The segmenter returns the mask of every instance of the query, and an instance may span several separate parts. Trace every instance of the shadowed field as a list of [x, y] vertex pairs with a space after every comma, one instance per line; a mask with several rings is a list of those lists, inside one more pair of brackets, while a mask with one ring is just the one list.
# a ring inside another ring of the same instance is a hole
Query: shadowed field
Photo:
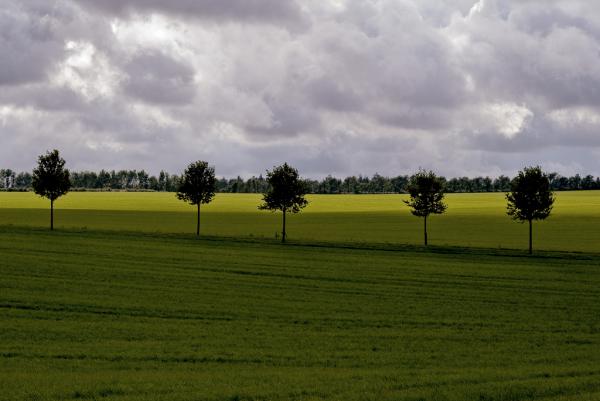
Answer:
[[[340, 241], [420, 244], [422, 240], [422, 220], [412, 216], [402, 201], [406, 197], [401, 195], [314, 195], [309, 197], [311, 203], [304, 212], [289, 219], [289, 238], [335, 242]], [[195, 208], [177, 200], [173, 193], [71, 193], [57, 201], [56, 222], [57, 227], [174, 233], [193, 232], [195, 228]], [[527, 227], [511, 220], [505, 213], [506, 205], [503, 193], [487, 194], [451, 194], [447, 196], [449, 208], [447, 214], [431, 217], [429, 225], [431, 244], [499, 248], [523, 248], [527, 246]], [[575, 251], [597, 251], [600, 246], [600, 191], [558, 192], [554, 211], [549, 220], [534, 224], [534, 248], [541, 249]], [[209, 235], [274, 238], [280, 227], [280, 215], [257, 210], [261, 196], [254, 194], [218, 194], [212, 204], [203, 207], [202, 232]], [[48, 202], [30, 193], [0, 193], [0, 225], [45, 227], [49, 222]]]
[[530, 258], [519, 252], [433, 248], [433, 252], [407, 247], [395, 251], [391, 245], [369, 250], [348, 245], [344, 248], [301, 244], [281, 245], [267, 240], [203, 239], [180, 235], [61, 231], [7, 227], [0, 230], [0, 400], [422, 400], [600, 400], [600, 259], [594, 256], [552, 253]]

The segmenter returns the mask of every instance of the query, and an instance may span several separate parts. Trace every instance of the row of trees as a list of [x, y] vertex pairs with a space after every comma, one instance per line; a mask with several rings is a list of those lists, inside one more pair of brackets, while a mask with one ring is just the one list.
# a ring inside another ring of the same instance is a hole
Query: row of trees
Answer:
[[[510, 181], [510, 188], [506, 195], [507, 205], [507, 214], [520, 223], [528, 222], [529, 231], [529, 245], [528, 250], [531, 255], [533, 248], [532, 244], [533, 234], [533, 220], [545, 220], [550, 214], [556, 197], [551, 189], [549, 176], [544, 173], [539, 166], [535, 167], [527, 167], [518, 173], [516, 177]], [[445, 181], [430, 171], [420, 171], [411, 177], [406, 187], [410, 197], [405, 203], [410, 207], [413, 215], [423, 218], [424, 226], [424, 244], [428, 245], [427, 230], [427, 218], [432, 214], [443, 214], [448, 206], [444, 203]]]
[[[532, 254], [532, 226], [534, 220], [543, 220], [550, 215], [555, 198], [551, 185], [550, 177], [541, 171], [541, 167], [527, 167], [510, 181], [510, 189], [506, 195], [507, 203], [507, 214], [517, 221], [529, 223], [529, 253]], [[267, 172], [266, 181], [267, 185], [263, 194], [263, 203], [258, 206], [259, 210], [282, 211], [282, 242], [286, 242], [286, 213], [298, 213], [309, 204], [305, 196], [309, 190], [310, 185], [309, 181], [301, 179], [296, 169], [285, 163]], [[409, 199], [403, 201], [410, 209], [412, 214], [423, 219], [424, 229], [424, 244], [428, 246], [427, 219], [432, 214], [443, 214], [447, 208], [444, 198], [447, 182], [431, 171], [421, 170], [407, 179], [404, 189], [409, 195]], [[36, 194], [49, 199], [51, 212], [50, 229], [54, 228], [54, 201], [68, 192], [72, 185], [69, 170], [65, 169], [65, 160], [61, 158], [57, 149], [39, 157], [37, 168], [32, 171], [32, 187]], [[182, 176], [177, 179], [177, 198], [197, 207], [196, 235], [200, 236], [201, 205], [209, 203], [213, 200], [217, 187], [214, 168], [204, 161], [197, 161], [189, 165]]]
[[[73, 190], [140, 190], [177, 192], [180, 176], [161, 171], [156, 177], [143, 170], [102, 170], [98, 173], [90, 171], [71, 172], [70, 177]], [[372, 177], [362, 176], [353, 176], [342, 179], [329, 176], [321, 180], [306, 180], [307, 192], [315, 194], [364, 193], [405, 193], [410, 177], [406, 175], [387, 177], [375, 173]], [[478, 177], [472, 178], [464, 177], [447, 179], [440, 177], [447, 193], [496, 192], [508, 192], [511, 187], [511, 179], [505, 175], [493, 179], [489, 177]], [[239, 177], [231, 179], [217, 178], [215, 182], [216, 192], [231, 193], [264, 193], [269, 185], [266, 177], [260, 176], [246, 179]], [[575, 175], [571, 177], [565, 177], [552, 172], [548, 177], [551, 190], [587, 190], [600, 189], [600, 177]], [[18, 173], [9, 169], [0, 169], [0, 189], [28, 190], [32, 188], [32, 175], [26, 171]]]

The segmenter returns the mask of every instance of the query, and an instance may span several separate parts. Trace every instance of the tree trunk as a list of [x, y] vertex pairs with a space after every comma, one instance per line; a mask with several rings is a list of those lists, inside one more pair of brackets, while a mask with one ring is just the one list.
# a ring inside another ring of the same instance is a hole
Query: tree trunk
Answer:
[[286, 209], [283, 209], [283, 219], [282, 236], [282, 243], [285, 243], [286, 239]]
[[196, 235], [199, 236], [200, 232], [200, 203], [198, 203], [197, 206], [197, 222]]
[[54, 200], [52, 198], [51, 201], [51, 214], [50, 218], [51, 217], [50, 226], [51, 232], [53, 229], [53, 219], [54, 221], [53, 216], [53, 204]]
[[532, 254], [532, 220], [529, 220], [529, 254]]
[[424, 245], [427, 246], [428, 244], [427, 226], [427, 218], [425, 215], [424, 220]]

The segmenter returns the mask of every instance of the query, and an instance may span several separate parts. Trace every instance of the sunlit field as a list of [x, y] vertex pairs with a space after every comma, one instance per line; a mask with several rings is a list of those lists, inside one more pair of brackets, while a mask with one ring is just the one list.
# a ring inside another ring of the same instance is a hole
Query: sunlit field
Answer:
[[[290, 217], [288, 227], [289, 240], [408, 244], [420, 244], [422, 240], [422, 220], [411, 215], [407, 207], [402, 202], [404, 195], [311, 195], [309, 205], [301, 214]], [[195, 232], [195, 208], [177, 200], [173, 193], [81, 192], [69, 194], [56, 202], [56, 226], [88, 230], [113, 230], [176, 233]], [[447, 195], [448, 209], [446, 214], [432, 217], [429, 222], [430, 243], [436, 245], [497, 248], [524, 248], [527, 244], [527, 227], [511, 220], [506, 214], [506, 202], [502, 193], [482, 194], [451, 194]], [[600, 191], [558, 192], [555, 207], [550, 219], [534, 224], [534, 249], [573, 251], [597, 251], [600, 246]], [[280, 230], [280, 215], [256, 209], [262, 198], [257, 194], [218, 194], [212, 203], [202, 207], [202, 231], [203, 235], [220, 236], [274, 238]], [[48, 201], [29, 193], [0, 193], [0, 225], [46, 227], [49, 219]]]

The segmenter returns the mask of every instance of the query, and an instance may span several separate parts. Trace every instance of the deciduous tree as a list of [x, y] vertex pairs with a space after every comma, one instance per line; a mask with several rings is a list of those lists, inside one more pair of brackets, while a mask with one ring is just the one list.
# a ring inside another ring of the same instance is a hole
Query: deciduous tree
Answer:
[[447, 207], [443, 201], [444, 197], [444, 180], [431, 171], [420, 170], [409, 179], [406, 189], [411, 199], [403, 201], [411, 208], [411, 213], [416, 216], [424, 218], [424, 244], [428, 245], [427, 219], [430, 214], [440, 214], [444, 213]]
[[308, 191], [306, 183], [300, 178], [297, 170], [285, 163], [282, 166], [274, 167], [272, 171], [267, 171], [267, 181], [269, 185], [268, 189], [263, 195], [263, 204], [258, 207], [262, 210], [282, 211], [282, 242], [286, 241], [286, 213], [297, 213], [307, 206], [308, 202], [304, 197]]
[[68, 170], [64, 168], [65, 160], [60, 157], [59, 150], [48, 151], [45, 155], [38, 156], [38, 167], [33, 170], [31, 185], [35, 193], [50, 200], [51, 209], [50, 220], [50, 229], [53, 230], [54, 224], [54, 201], [68, 192], [71, 187], [70, 175]]
[[196, 235], [199, 236], [200, 232], [200, 218], [201, 204], [206, 204], [212, 201], [215, 194], [216, 182], [214, 168], [209, 166], [207, 162], [203, 161], [196, 161], [188, 166], [180, 180], [176, 196], [179, 199], [197, 206], [197, 220]]
[[548, 175], [543, 172], [539, 166], [534, 167], [525, 167], [511, 182], [511, 190], [506, 195], [507, 203], [507, 214], [523, 224], [526, 220], [529, 224], [529, 254], [532, 254], [532, 224], [533, 220], [544, 220], [550, 215], [555, 200], [555, 196], [550, 186], [550, 181]]

